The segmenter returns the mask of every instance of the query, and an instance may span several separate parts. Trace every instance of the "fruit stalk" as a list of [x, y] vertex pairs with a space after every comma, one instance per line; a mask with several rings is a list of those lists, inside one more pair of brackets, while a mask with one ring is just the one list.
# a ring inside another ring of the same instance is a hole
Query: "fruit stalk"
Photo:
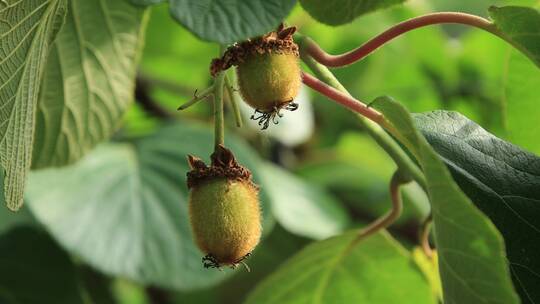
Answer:
[[221, 145], [224, 145], [224, 119], [223, 96], [223, 90], [225, 73], [221, 72], [216, 75], [214, 83], [214, 137], [214, 151], [218, 151], [218, 147]]
[[243, 125], [243, 121], [239, 105], [242, 100], [238, 93], [236, 92], [234, 87], [233, 84], [234, 82], [236, 85], [236, 80], [237, 79], [233, 78], [234, 81], [230, 80], [230, 75], [226, 75], [225, 78], [225, 84], [229, 98], [230, 103], [232, 108], [237, 128], [238, 126], [240, 129]]
[[329, 67], [339, 67], [348, 65], [360, 60], [373, 52], [381, 46], [399, 36], [412, 30], [435, 24], [448, 24], [446, 23], [469, 25], [489, 32], [505, 40], [509, 40], [495, 27], [495, 25], [488, 20], [478, 16], [459, 12], [440, 12], [428, 14], [410, 19], [395, 25], [387, 30], [368, 41], [359, 47], [346, 53], [338, 55], [333, 55], [329, 54], [322, 49], [312, 40], [306, 37], [296, 38], [297, 43], [302, 47], [303, 46], [307, 53], [317, 61]]

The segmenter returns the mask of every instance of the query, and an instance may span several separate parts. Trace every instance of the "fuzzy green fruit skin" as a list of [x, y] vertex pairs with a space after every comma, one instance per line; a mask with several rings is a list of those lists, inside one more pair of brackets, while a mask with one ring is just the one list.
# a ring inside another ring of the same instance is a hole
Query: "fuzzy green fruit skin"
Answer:
[[254, 186], [247, 182], [232, 181], [224, 178], [218, 178], [204, 183], [195, 187], [190, 191], [189, 204], [190, 218], [193, 232], [197, 244], [202, 251], [215, 257], [220, 264], [234, 264], [251, 252], [258, 243], [261, 235], [261, 217], [258, 196], [258, 191]]
[[296, 97], [299, 91], [301, 83], [301, 72], [297, 56], [293, 54], [287, 54], [265, 53], [250, 56], [237, 67], [237, 72], [240, 91], [245, 101], [253, 108], [265, 112], [270, 112], [291, 101]]

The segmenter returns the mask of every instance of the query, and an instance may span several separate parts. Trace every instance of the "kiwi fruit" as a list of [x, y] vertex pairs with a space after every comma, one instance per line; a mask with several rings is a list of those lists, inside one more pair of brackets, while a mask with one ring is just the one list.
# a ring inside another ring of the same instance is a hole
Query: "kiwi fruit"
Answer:
[[194, 238], [200, 250], [206, 254], [202, 261], [205, 268], [227, 266], [235, 267], [250, 255], [252, 251], [258, 243], [261, 235], [261, 216], [258, 193], [258, 188], [252, 181], [250, 171], [237, 163], [231, 151], [221, 145], [212, 156], [212, 163], [208, 166], [200, 159], [193, 156], [188, 156], [188, 160], [191, 170], [188, 174], [189, 202], [190, 221]]
[[270, 122], [278, 123], [277, 117], [282, 117], [281, 110], [296, 110], [299, 106], [293, 101], [299, 92], [302, 80], [299, 58], [298, 45], [292, 40], [296, 27], [285, 28], [282, 23], [276, 30], [255, 38], [233, 45], [226, 50], [221, 58], [213, 59], [211, 66], [211, 74], [214, 75], [232, 66], [236, 66], [239, 89], [244, 101], [256, 111], [251, 117], [254, 120], [258, 120], [263, 129], [268, 128]]

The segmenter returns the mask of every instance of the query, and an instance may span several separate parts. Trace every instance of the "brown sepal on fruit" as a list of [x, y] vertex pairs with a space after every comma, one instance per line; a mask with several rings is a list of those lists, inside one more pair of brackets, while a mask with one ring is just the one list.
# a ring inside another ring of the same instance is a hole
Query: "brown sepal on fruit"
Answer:
[[[231, 180], [251, 182], [251, 172], [246, 168], [240, 165], [236, 160], [232, 151], [226, 148], [222, 145], [219, 145], [217, 150], [211, 155], [211, 163], [209, 167], [199, 158], [192, 155], [188, 155], [188, 162], [192, 170], [187, 173], [187, 185], [190, 189], [209, 179], [222, 177]], [[252, 185], [256, 188], [256, 184]]]
[[226, 70], [232, 66], [236, 66], [243, 62], [249, 55], [254, 54], [274, 53], [279, 54], [293, 54], [299, 57], [299, 50], [298, 46], [293, 39], [293, 34], [297, 31], [295, 26], [285, 28], [284, 24], [282, 22], [275, 31], [270, 32], [262, 36], [257, 37], [238, 43], [234, 44], [227, 49], [222, 56], [223, 57], [213, 59], [210, 66], [210, 72], [213, 77], [220, 72]]

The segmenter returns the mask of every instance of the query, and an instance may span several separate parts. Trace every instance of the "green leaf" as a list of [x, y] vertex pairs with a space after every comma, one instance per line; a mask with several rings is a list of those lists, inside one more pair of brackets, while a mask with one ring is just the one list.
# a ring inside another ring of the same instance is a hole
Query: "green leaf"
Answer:
[[16, 210], [22, 205], [26, 177], [31, 165], [31, 160], [34, 126], [35, 109], [38, 96], [38, 89], [45, 65], [47, 53], [56, 34], [62, 25], [66, 10], [66, 0], [36, 1], [21, 1], [9, 0], [0, 2], [0, 168], [4, 173], [3, 188], [4, 200], [9, 209]]
[[359, 232], [352, 231], [345, 234], [309, 245], [278, 268], [276, 272], [266, 278], [248, 297], [246, 303], [268, 304], [279, 303], [408, 303], [436, 303], [427, 282], [407, 252], [385, 232], [373, 235], [358, 242], [353, 241]]
[[70, 0], [66, 22], [59, 34], [49, 55], [40, 94], [36, 122], [36, 130], [32, 165], [34, 169], [50, 166], [60, 166], [71, 163], [79, 159], [99, 142], [109, 139], [119, 125], [123, 115], [133, 100], [135, 74], [143, 40], [143, 33], [147, 19], [143, 9], [136, 8], [125, 1], [85, 0]]
[[68, 255], [58, 247], [52, 239], [44, 232], [28, 227], [18, 227], [0, 235], [0, 292], [0, 302], [5, 303], [23, 304], [46, 303], [69, 304], [83, 304], [80, 293], [75, 268]]
[[135, 5], [147, 6], [150, 5], [162, 3], [166, 1], [167, 0], [131, 0], [129, 1]]
[[[153, 135], [130, 143], [118, 143], [101, 145], [73, 166], [60, 169], [48, 169], [35, 172], [30, 176], [27, 194], [29, 208], [35, 216], [63, 246], [97, 269], [108, 274], [126, 277], [146, 284], [185, 290], [210, 286], [227, 277], [224, 273], [203, 268], [201, 261], [202, 253], [195, 247], [190, 230], [187, 200], [186, 174], [189, 170], [185, 155], [192, 154], [207, 159], [211, 151], [213, 138], [210, 129], [185, 123], [180, 125], [171, 125], [162, 129]], [[237, 141], [231, 140], [226, 144], [234, 150], [240, 162], [252, 170], [255, 178], [259, 176], [257, 169], [258, 159], [253, 151]], [[263, 201], [264, 229], [269, 233], [272, 218], [265, 205], [266, 200], [264, 191], [261, 196]]]
[[537, 258], [540, 248], [540, 173], [540, 158], [494, 136], [487, 132], [474, 122], [455, 112], [437, 111], [414, 116], [416, 125], [445, 162], [452, 173], [454, 179], [465, 193], [492, 221], [504, 237], [512, 277], [523, 303], [540, 303], [540, 290], [536, 287], [540, 285], [540, 263]]
[[[473, 116], [471, 112], [464, 112], [462, 108], [453, 108], [476, 122], [494, 134], [539, 155], [540, 153], [540, 128], [530, 127], [537, 124], [540, 113], [538, 102], [540, 98], [540, 90], [536, 89], [540, 86], [540, 70], [535, 63], [501, 39], [497, 39], [480, 31], [471, 31], [462, 39], [464, 47], [461, 55], [460, 66], [470, 66], [469, 70], [476, 70], [479, 77], [475, 84], [469, 83], [471, 89], [483, 91], [487, 99], [477, 101], [469, 100], [469, 104], [474, 104], [482, 113], [480, 117]], [[430, 110], [436, 107], [412, 110], [418, 112]]]
[[350, 220], [345, 210], [336, 199], [319, 187], [307, 183], [284, 170], [267, 162], [261, 168], [261, 178], [267, 189], [272, 202], [272, 210], [277, 220], [284, 228], [293, 233], [298, 235], [316, 239], [323, 239], [337, 234], [343, 231], [348, 225]]
[[[274, 29], [283, 21], [295, 5], [296, 0], [239, 0], [235, 1], [193, 0], [169, 0], [170, 11], [172, 15], [177, 21], [202, 40], [217, 42], [226, 44], [244, 40], [256, 36], [261, 35]], [[148, 5], [163, 2], [158, 0], [131, 0], [134, 4], [141, 5]]]
[[540, 116], [540, 109], [539, 105], [540, 97], [540, 69], [529, 60], [516, 51], [512, 51], [507, 58], [504, 79], [504, 95], [502, 99], [506, 111], [504, 124], [507, 131], [505, 135], [508, 140], [523, 147], [540, 155], [540, 128], [537, 127]]
[[12, 211], [7, 208], [4, 208], [4, 204], [3, 197], [4, 199], [3, 190], [3, 184], [4, 176], [2, 170], [0, 170], [0, 234], [16, 226], [23, 225], [33, 224], [35, 222], [31, 215], [26, 207], [21, 208], [16, 212]]
[[413, 259], [418, 267], [419, 267], [431, 286], [433, 294], [435, 295], [440, 302], [442, 302], [442, 291], [439, 272], [438, 269], [438, 258], [437, 251], [433, 250], [431, 258], [427, 256], [422, 248], [418, 246], [413, 248], [411, 254]]
[[492, 6], [489, 10], [489, 14], [494, 21], [495, 25], [515, 47], [526, 55], [540, 68], [540, 12], [534, 8], [516, 6], [498, 7]]
[[439, 265], [445, 303], [480, 303], [485, 302], [506, 304], [519, 303], [519, 299], [513, 288], [507, 263], [503, 240], [500, 234], [495, 227], [485, 215], [473, 205], [469, 198], [462, 192], [453, 180], [445, 165], [423, 136], [418, 132], [413, 123], [411, 116], [405, 108], [388, 97], [380, 97], [375, 100], [372, 105], [383, 113], [392, 127], [396, 130], [394, 134], [409, 150], [416, 158], [423, 170], [426, 177], [427, 188], [431, 203], [433, 216], [435, 239], [439, 256]]
[[371, 12], [405, 2], [405, 0], [358, 0], [354, 1], [346, 0], [300, 0], [302, 7], [314, 18], [320, 22], [330, 25], [335, 26], [346, 24], [363, 15]]

